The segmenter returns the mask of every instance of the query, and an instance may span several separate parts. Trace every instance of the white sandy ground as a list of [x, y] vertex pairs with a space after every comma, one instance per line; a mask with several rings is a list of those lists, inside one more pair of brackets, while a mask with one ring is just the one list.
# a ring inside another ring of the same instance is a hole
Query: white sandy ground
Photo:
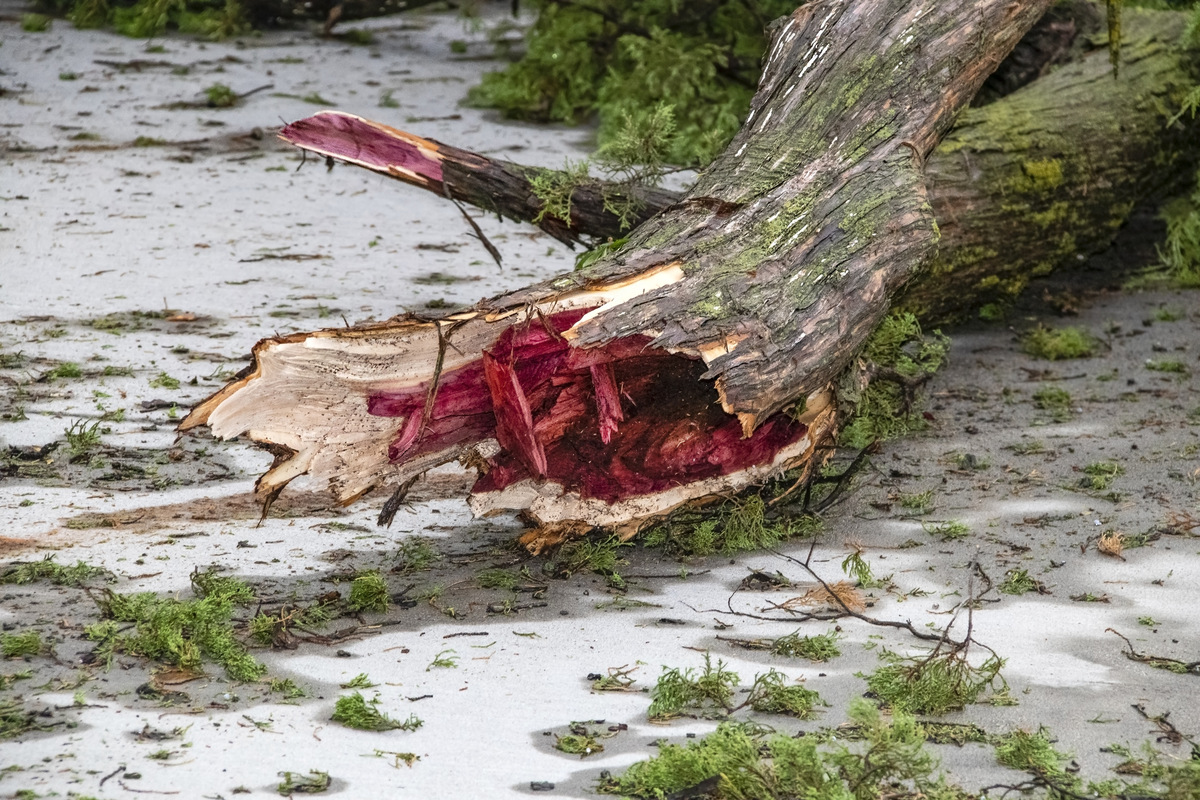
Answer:
[[[587, 795], [599, 775], [654, 753], [653, 741], [712, 730], [712, 721], [649, 725], [646, 694], [591, 693], [586, 674], [638, 663], [639, 686], [651, 684], [663, 665], [696, 667], [709, 648], [744, 678], [773, 666], [819, 690], [830, 706], [816, 721], [768, 720], [788, 732], [839, 724], [877, 659], [867, 643], [908, 651], [915, 642], [896, 631], [843, 620], [842, 657], [822, 666], [736, 649], [716, 636], [777, 637], [798, 626], [731, 616], [725, 599], [752, 567], [811, 584], [795, 566], [769, 553], [700, 560], [679, 580], [680, 563], [629, 547], [631, 596], [655, 605], [620, 610], [596, 575], [551, 582], [544, 607], [492, 617], [483, 608], [506, 594], [475, 589], [470, 578], [519, 532], [513, 520], [474, 521], [454, 491], [428, 491], [386, 531], [373, 526], [378, 497], [343, 511], [300, 505], [258, 527], [240, 502], [270, 458], [241, 444], [174, 438], [172, 415], [217, 388], [261, 336], [391, 315], [439, 298], [460, 305], [566, 269], [570, 253], [529, 227], [478, 220], [506, 258], [500, 273], [448, 203], [358, 170], [324, 167], [273, 144], [269, 128], [319, 108], [294, 97], [317, 93], [331, 105], [501, 158], [553, 166], [586, 153], [587, 131], [514, 125], [457, 104], [490, 63], [484, 36], [452, 15], [429, 13], [367, 23], [376, 43], [362, 48], [293, 30], [214, 45], [172, 37], [147, 44], [56, 22], [47, 34], [22, 33], [18, 5], [0, 2], [0, 354], [23, 353], [24, 365], [0, 372], [0, 413], [28, 419], [0, 422], [0, 447], [32, 448], [61, 438], [69, 423], [125, 408], [103, 441], [116, 452], [162, 455], [145, 479], [105, 485], [75, 479], [62, 451], [48, 457], [65, 478], [0, 478], [0, 559], [85, 560], [120, 575], [116, 591], [186, 592], [193, 568], [218, 564], [276, 598], [319, 595], [332, 575], [397, 563], [396, 548], [410, 536], [430, 537], [448, 556], [432, 573], [390, 577], [393, 590], [442, 583], [459, 620], [425, 605], [367, 617], [392, 624], [337, 646], [255, 651], [275, 677], [291, 677], [313, 695], [289, 706], [261, 685], [227, 683], [215, 667], [208, 678], [173, 687], [189, 697], [168, 707], [132, 693], [149, 675], [138, 659], [119, 657], [111, 673], [82, 666], [82, 627], [97, 617], [85, 593], [42, 586], [0, 588], [0, 623], [7, 629], [37, 628], [56, 655], [0, 664], [0, 673], [37, 672], [7, 693], [50, 708], [61, 727], [0, 746], [1, 795], [228, 797], [275, 795], [280, 771], [331, 773], [331, 795], [445, 798], [529, 796], [532, 781], [550, 781], [556, 796]], [[1003, 655], [1016, 707], [974, 706], [947, 719], [976, 722], [995, 732], [1046, 725], [1089, 777], [1101, 779], [1118, 760], [1101, 746], [1154, 740], [1157, 730], [1129, 706], [1137, 703], [1200, 736], [1199, 681], [1126, 660], [1115, 627], [1146, 653], [1200, 660], [1200, 540], [1168, 534], [1118, 560], [1097, 553], [1093, 538], [1102, 532], [1155, 533], [1171, 512], [1199, 512], [1197, 293], [1126, 293], [1091, 296], [1077, 321], [1107, 341], [1102, 357], [1050, 365], [1020, 354], [1012, 331], [1003, 325], [954, 332], [953, 363], [934, 381], [929, 432], [888, 446], [829, 520], [813, 559], [830, 580], [854, 544], [880, 574], [893, 574], [894, 589], [874, 591], [873, 616], [941, 625], [968, 583], [968, 562], [976, 555], [997, 581], [1011, 568], [1028, 569], [1052, 594], [1003, 595], [974, 614], [975, 637]], [[416, 732], [365, 733], [329, 721], [339, 684], [364, 671], [376, 681], [382, 710], [425, 721]], [[1023, 779], [995, 764], [989, 747], [936, 747], [952, 777], [969, 788]], [[585, 761], [552, 749], [570, 721], [601, 720], [629, 725]], [[80, 515], [178, 505], [181, 516], [109, 530], [66, 527]], [[219, 81], [240, 92], [273, 83], [234, 109], [163, 110]], [[103, 315], [168, 308], [197, 314], [196, 322], [146, 320], [115, 335], [88, 323]], [[1111, 499], [1077, 488], [1083, 465], [1108, 457], [1125, 466]], [[1075, 401], [1069, 418], [1057, 422], [1033, 407], [1032, 393], [1049, 384], [1068, 389]], [[973, 536], [959, 543], [939, 543], [921, 524], [950, 519], [968, 522]], [[899, 506], [899, 494], [934, 490], [934, 508], [917, 516]], [[739, 593], [733, 607], [754, 612], [793, 594]], [[64, 360], [80, 364], [84, 377], [30, 382]], [[187, 729], [176, 741], [144, 742], [132, 735], [144, 727]], [[1145, 360], [1170, 358], [1189, 365], [1183, 377], [1146, 370]], [[454, 668], [426, 668], [447, 648], [460, 659]], [[961, 470], [953, 457], [965, 452], [987, 467]], [[85, 707], [72, 709], [76, 677], [84, 677]], [[1081, 591], [1110, 597], [1110, 603], [1071, 602]], [[1038, 440], [1044, 451], [1023, 456], [1009, 448]], [[168, 61], [138, 70], [99, 62]], [[183, 382], [178, 389], [150, 383], [163, 372]], [[175, 144], [131, 148], [139, 135]], [[394, 761], [395, 751], [420, 755], [410, 768]], [[466, 58], [451, 53], [454, 39], [472, 42]], [[1187, 757], [1187, 747], [1157, 744], [1170, 757]], [[208, 497], [207, 519], [184, 513]], [[129, 376], [103, 376], [105, 366], [133, 368]], [[1177, 321], [1153, 321], [1162, 308], [1182, 314]], [[387, 90], [400, 108], [378, 107]]]

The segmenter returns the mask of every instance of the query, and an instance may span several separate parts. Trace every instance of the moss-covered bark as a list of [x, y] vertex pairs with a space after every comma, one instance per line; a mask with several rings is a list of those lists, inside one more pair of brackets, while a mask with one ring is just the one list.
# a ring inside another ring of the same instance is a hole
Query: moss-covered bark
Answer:
[[1115, 79], [1101, 39], [1092, 52], [994, 103], [964, 111], [924, 168], [931, 202], [942, 236], [938, 256], [897, 302], [924, 320], [944, 321], [983, 308], [985, 314], [1012, 300], [1031, 279], [1074, 264], [1108, 246], [1137, 203], [1181, 189], [1200, 154], [1200, 128], [1189, 118], [1175, 119], [1185, 93], [1196, 84], [1194, 55], [1180, 48], [1186, 20], [1182, 14], [1129, 8], [1124, 13], [1121, 71]]

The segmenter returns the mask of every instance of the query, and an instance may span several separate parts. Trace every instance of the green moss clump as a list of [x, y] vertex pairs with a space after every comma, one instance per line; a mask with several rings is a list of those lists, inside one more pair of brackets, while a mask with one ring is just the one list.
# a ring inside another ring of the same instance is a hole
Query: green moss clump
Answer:
[[200, 597], [218, 597], [226, 599], [233, 603], [242, 604], [250, 603], [256, 599], [253, 589], [240, 579], [229, 576], [221, 575], [214, 569], [203, 571], [196, 571], [191, 578], [193, 588]]
[[1057, 387], [1044, 387], [1033, 394], [1035, 408], [1050, 412], [1051, 418], [1056, 422], [1066, 422], [1071, 416], [1073, 399], [1067, 390]]
[[169, 375], [165, 371], [161, 371], [158, 375], [149, 380], [149, 386], [153, 388], [160, 388], [170, 390], [180, 389], [180, 380]]
[[237, 94], [227, 85], [220, 83], [216, 83], [204, 89], [207, 105], [212, 108], [224, 108], [233, 106], [238, 102], [239, 98]]
[[769, 650], [775, 655], [804, 658], [816, 662], [825, 662], [841, 655], [841, 651], [836, 645], [839, 635], [835, 630], [824, 634], [808, 635], [801, 637], [798, 632], [776, 639]]
[[377, 709], [378, 697], [367, 701], [359, 691], [338, 699], [331, 719], [347, 727], [363, 730], [377, 731], [398, 730], [414, 731], [423, 725], [423, 721], [413, 715], [403, 721], [395, 720]]
[[756, 677], [747, 701], [753, 710], [763, 713], [783, 714], [801, 719], [808, 719], [812, 717], [816, 704], [822, 702], [819, 693], [801, 686], [789, 684], [786, 676], [772, 669], [766, 673]]
[[849, 368], [840, 380], [839, 397], [849, 422], [841, 431], [840, 441], [850, 447], [863, 448], [873, 441], [893, 438], [924, 428], [926, 424], [916, 405], [915, 388], [923, 378], [934, 374], [945, 361], [950, 340], [936, 330], [926, 336], [912, 312], [892, 313], [884, 319], [864, 344], [857, 360], [859, 366]]
[[991, 302], [980, 307], [978, 314], [980, 319], [989, 322], [1000, 321], [1004, 319], [1007, 313], [1007, 309], [1004, 304], [996, 302]]
[[665, 668], [651, 692], [652, 702], [647, 715], [652, 720], [668, 720], [685, 714], [707, 716], [724, 716], [732, 707], [732, 698], [739, 681], [738, 675], [726, 669], [723, 661], [719, 660], [715, 668], [711, 662], [711, 657], [706, 653], [704, 657], [704, 668], [698, 675], [691, 669]]
[[443, 557], [430, 542], [421, 538], [409, 538], [402, 542], [397, 551], [399, 562], [392, 571], [396, 573], [408, 575], [429, 569]]
[[1014, 569], [1007, 572], [1004, 580], [996, 587], [1001, 593], [1013, 595], [1020, 595], [1040, 589], [1039, 581], [1031, 577], [1026, 569]]
[[[216, 575], [211, 571], [193, 574], [193, 588], [198, 597], [191, 600], [161, 597], [151, 592], [120, 594], [107, 590], [98, 602], [106, 620], [88, 627], [84, 635], [97, 643], [96, 654], [109, 660], [118, 651], [192, 669], [199, 669], [206, 658], [221, 665], [230, 678], [241, 681], [257, 680], [265, 671], [265, 667], [255, 659], [235, 636], [232, 619], [235, 604], [254, 602], [254, 592], [240, 580]], [[128, 632], [129, 625], [118, 628], [118, 623], [133, 623], [132, 632]]]
[[729, 501], [714, 512], [686, 509], [675, 513], [655, 525], [643, 535], [645, 547], [662, 548], [671, 554], [702, 556], [716, 554], [728, 555], [774, 547], [784, 540], [814, 535], [823, 523], [815, 516], [771, 511], [761, 496], [752, 494], [746, 497]]
[[310, 692], [299, 685], [291, 678], [284, 679], [271, 679], [269, 682], [269, 689], [272, 694], [281, 694], [284, 702], [291, 701], [300, 699], [309, 696]]
[[21, 27], [23, 31], [37, 33], [45, 32], [50, 30], [52, 23], [52, 18], [44, 14], [32, 13], [26, 13], [21, 15]]
[[[763, 762], [760, 743], [742, 724], [722, 723], [713, 734], [684, 745], [660, 744], [657, 756], [634, 764], [621, 775], [602, 782], [598, 788], [602, 793], [638, 798], [660, 800], [686, 788], [697, 786], [717, 776], [719, 783], [715, 797], [761, 797], [762, 793], [741, 785], [752, 774], [751, 767], [766, 766], [773, 762]], [[805, 754], [809, 762], [820, 762], [812, 740], [801, 739], [797, 742], [813, 744], [813, 752]], [[772, 746], [769, 752], [773, 755], [777, 751]], [[778, 740], [772, 739], [771, 744], [776, 745]]]
[[355, 611], [363, 611], [384, 612], [388, 609], [390, 602], [390, 596], [388, 586], [385, 580], [378, 571], [373, 570], [361, 573], [354, 578], [351, 584], [348, 601], [349, 607]]
[[837, 742], [821, 745], [814, 736], [796, 738], [780, 733], [762, 734], [757, 727], [724, 722], [708, 737], [682, 745], [662, 743], [656, 757], [634, 764], [622, 774], [602, 781], [598, 788], [603, 793], [658, 800], [703, 784], [706, 796], [719, 800], [777, 800], [781, 798], [808, 798], [824, 800], [872, 800], [891, 795], [894, 786], [911, 787], [912, 796], [943, 800], [969, 796], [947, 783], [937, 770], [937, 761], [924, 748], [923, 730], [910, 715], [898, 711], [887, 721], [872, 704], [860, 698], [851, 705], [849, 713], [863, 739], [853, 749]]
[[1024, 352], [1034, 357], [1051, 361], [1090, 357], [1094, 352], [1098, 344], [1097, 340], [1083, 328], [1071, 326], [1056, 330], [1040, 326], [1029, 331], [1021, 340], [1021, 347]]
[[113, 580], [113, 576], [108, 570], [90, 565], [83, 561], [79, 561], [73, 566], [66, 566], [56, 562], [54, 553], [46, 556], [40, 561], [8, 564], [0, 574], [0, 584], [26, 584], [44, 580], [54, 585], [75, 587], [82, 585], [95, 577], [103, 575], [108, 580]]
[[682, 716], [721, 718], [740, 708], [748, 706], [762, 713], [784, 714], [803, 719], [809, 718], [817, 704], [823, 702], [818, 693], [798, 685], [790, 684], [786, 676], [773, 669], [756, 676], [745, 701], [736, 708], [732, 701], [739, 682], [738, 675], [726, 669], [724, 662], [719, 660], [714, 668], [710, 657], [706, 652], [703, 669], [697, 674], [693, 669], [664, 668], [656, 684], [650, 691], [653, 700], [647, 714], [651, 720], [663, 721]]
[[612, 586], [624, 586], [624, 581], [619, 574], [618, 570], [629, 562], [619, 556], [619, 548], [630, 545], [615, 536], [609, 536], [601, 539], [579, 539], [568, 542], [561, 546], [555, 554], [554, 560], [543, 565], [543, 571], [557, 577], [565, 577], [582, 572], [592, 572], [604, 576]]
[[[555, 749], [568, 754], [586, 757], [604, 751], [604, 746], [598, 742], [595, 736], [587, 731], [583, 733], [573, 733], [562, 736], [556, 736]], [[583, 725], [578, 727], [583, 729]]]
[[476, 575], [476, 581], [481, 588], [488, 589], [499, 589], [512, 590], [520, 584], [520, 576], [510, 571], [498, 568], [484, 569]]
[[937, 651], [920, 658], [905, 658], [884, 649], [881, 656], [886, 663], [865, 677], [871, 693], [893, 709], [904, 712], [936, 716], [973, 704], [986, 689], [995, 687], [997, 681], [1006, 686], [999, 673], [1004, 661], [992, 655], [978, 667], [972, 666], [961, 653]]
[[0, 656], [6, 659], [36, 655], [41, 652], [42, 646], [40, 635], [37, 631], [27, 631], [20, 634], [0, 633]]
[[68, 451], [72, 459], [85, 455], [98, 447], [101, 442], [101, 435], [108, 430], [101, 430], [99, 421], [88, 424], [83, 420], [77, 420], [64, 430], [64, 437], [68, 447]]
[[900, 493], [898, 496], [898, 502], [901, 507], [921, 514], [926, 513], [933, 507], [933, 502], [935, 491], [931, 489], [923, 492], [907, 493]]
[[1081, 481], [1081, 487], [1095, 491], [1103, 491], [1109, 489], [1114, 479], [1125, 473], [1124, 467], [1116, 461], [1097, 461], [1087, 465], [1082, 469], [1086, 476]]
[[295, 794], [313, 794], [322, 793], [328, 790], [332, 782], [329, 773], [317, 770], [310, 770], [307, 775], [286, 771], [278, 773], [284, 779], [276, 786], [278, 794], [289, 797]]
[[76, 379], [82, 377], [83, 373], [78, 364], [71, 362], [64, 362], [57, 365], [53, 368], [42, 376], [50, 379]]
[[1047, 410], [1068, 410], [1072, 402], [1071, 395], [1065, 390], [1058, 387], [1044, 387], [1036, 392], [1033, 396], [1035, 406], [1040, 409]]
[[1188, 370], [1186, 366], [1183, 362], [1176, 360], [1148, 360], [1145, 365], [1148, 370], [1155, 371], [1179, 374], [1187, 374]]
[[1046, 193], [1051, 192], [1058, 188], [1063, 183], [1063, 173], [1061, 161], [1055, 159], [1045, 159], [1041, 160], [1025, 161], [1021, 164], [1022, 175], [1015, 181], [1014, 188], [1022, 192]]

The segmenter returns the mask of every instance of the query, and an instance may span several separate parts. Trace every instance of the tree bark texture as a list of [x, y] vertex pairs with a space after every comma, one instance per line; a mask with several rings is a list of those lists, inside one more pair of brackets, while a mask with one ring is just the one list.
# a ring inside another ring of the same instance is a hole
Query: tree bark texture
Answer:
[[[256, 348], [253, 370], [197, 407], [181, 427], [208, 425], [217, 436], [248, 435], [276, 449], [277, 461], [258, 486], [269, 497], [301, 473], [324, 479], [345, 503], [387, 482], [402, 485], [436, 464], [459, 459], [481, 470], [471, 501], [479, 513], [519, 508], [548, 527], [613, 526], [630, 533], [642, 520], [697, 498], [736, 488], [790, 466], [807, 463], [837, 425], [833, 384], [897, 295], [933, 258], [940, 233], [924, 175], [929, 156], [990, 73], [1048, 7], [1051, 0], [891, 0], [875, 3], [823, 0], [803, 6], [777, 26], [747, 123], [689, 193], [631, 232], [628, 243], [587, 267], [438, 320], [399, 319], [383, 324], [264, 340]], [[1018, 166], [1041, 203], [1047, 186], [1060, 187], [1048, 157]], [[397, 168], [446, 185], [422, 164], [397, 158]], [[947, 157], [975, 163], [958, 144]]]
[[1187, 92], [1196, 82], [1197, 55], [1181, 48], [1186, 19], [1181, 13], [1124, 9], [1120, 75], [1114, 79], [1102, 36], [1091, 53], [995, 103], [965, 110], [926, 166], [925, 175], [943, 243], [923, 279], [915, 282], [896, 302], [925, 320], [944, 320], [960, 316], [986, 303], [1009, 303], [1032, 279], [1062, 267], [1076, 266], [1088, 256], [1106, 250], [1137, 204], [1185, 189], [1200, 155], [1200, 125], [1189, 117], [1175, 119]]
[[[1172, 120], [1185, 92], [1193, 85], [1194, 57], [1178, 47], [1186, 24], [1183, 14], [1132, 9], [1125, 11], [1123, 73], [1114, 81], [1106, 49], [1087, 35], [1100, 32], [1100, 11], [1088, 3], [1076, 3], [1073, 18], [1056, 8], [1046, 15], [986, 84], [995, 101], [965, 110], [923, 166], [931, 206], [941, 234], [936, 258], [907, 290], [901, 304], [925, 322], [938, 323], [965, 315], [988, 303], [1007, 303], [1032, 279], [1106, 249], [1135, 205], [1170, 191], [1189, 175], [1200, 130], [1190, 119]], [[340, 112], [323, 112], [284, 127], [280, 137], [303, 149], [353, 163], [512, 219], [533, 223], [562, 242], [616, 239], [683, 199], [679, 193], [596, 179], [575, 190], [568, 221], [546, 214], [529, 180], [537, 174], [555, 172], [493, 159]], [[626, 226], [610, 208], [635, 208]]]

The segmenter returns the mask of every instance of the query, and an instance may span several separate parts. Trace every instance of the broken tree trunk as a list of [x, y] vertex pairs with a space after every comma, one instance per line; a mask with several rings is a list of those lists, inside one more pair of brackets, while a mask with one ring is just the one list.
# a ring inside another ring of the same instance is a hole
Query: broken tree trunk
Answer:
[[[1180, 50], [1186, 20], [1182, 13], [1130, 9], [1125, 12], [1123, 73], [1115, 81], [1106, 48], [1093, 46], [1066, 65], [1035, 81], [1038, 75], [1088, 43], [1076, 40], [1099, 31], [1100, 12], [1088, 3], [1078, 3], [1075, 18], [1048, 13], [988, 84], [1000, 98], [964, 112], [924, 165], [930, 203], [941, 234], [937, 255], [929, 270], [907, 289], [898, 304], [927, 322], [941, 322], [991, 303], [1009, 303], [1029, 280], [1106, 249], [1136, 204], [1170, 191], [1190, 175], [1198, 128], [1191, 120], [1175, 119], [1181, 96], [1191, 87], [1194, 56]], [[286, 125], [279, 136], [304, 150], [342, 160], [513, 219], [532, 222], [562, 242], [615, 239], [683, 199], [679, 193], [598, 179], [584, 183], [574, 192], [568, 221], [547, 214], [530, 181], [538, 175], [562, 173], [497, 160], [332, 110]], [[627, 221], [612, 210], [633, 208]]]
[[784, 468], [806, 463], [835, 427], [834, 381], [887, 310], [889, 301], [932, 256], [938, 237], [922, 171], [925, 160], [985, 79], [1045, 10], [1052, 0], [892, 0], [874, 3], [826, 0], [805, 5], [776, 28], [746, 125], [685, 198], [633, 231], [626, 245], [587, 267], [438, 320], [399, 319], [384, 324], [264, 340], [256, 346], [253, 370], [194, 409], [182, 428], [206, 424], [220, 437], [244, 434], [275, 449], [276, 465], [259, 480], [258, 489], [269, 498], [302, 473], [324, 479], [345, 503], [389, 481], [405, 485], [434, 465], [459, 458], [481, 469], [471, 502], [479, 513], [517, 508], [555, 534], [603, 524], [631, 534], [642, 520], [694, 499], [737, 488]]

